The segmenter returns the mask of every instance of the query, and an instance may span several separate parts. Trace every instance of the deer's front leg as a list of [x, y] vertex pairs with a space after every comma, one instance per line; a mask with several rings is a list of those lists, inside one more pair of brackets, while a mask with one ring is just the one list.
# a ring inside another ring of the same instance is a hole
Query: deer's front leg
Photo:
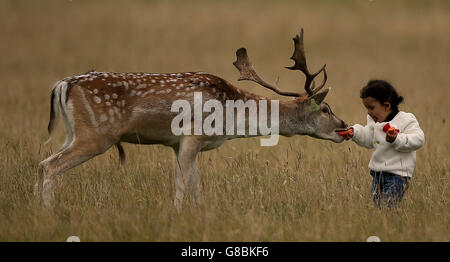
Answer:
[[176, 183], [176, 189], [174, 202], [175, 208], [180, 212], [182, 207], [182, 203], [185, 193], [187, 187], [189, 190], [193, 189], [196, 198], [200, 198], [200, 181], [195, 161], [197, 153], [199, 152], [201, 147], [201, 143], [196, 137], [192, 136], [187, 136], [180, 138], [179, 148], [177, 152], [177, 169], [175, 181]]
[[193, 171], [190, 178], [189, 183], [189, 191], [192, 192], [195, 202], [196, 205], [200, 204], [202, 196], [201, 193], [201, 181], [199, 172], [196, 164], [194, 160], [193, 167]]

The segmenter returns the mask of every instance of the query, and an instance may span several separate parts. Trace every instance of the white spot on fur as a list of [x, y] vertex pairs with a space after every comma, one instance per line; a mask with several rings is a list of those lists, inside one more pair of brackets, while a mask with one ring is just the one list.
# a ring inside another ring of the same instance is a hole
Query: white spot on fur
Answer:
[[113, 99], [117, 99], [118, 97], [119, 96], [115, 93], [113, 93], [112, 96]]
[[119, 119], [121, 119], [121, 116], [119, 108], [115, 107], [114, 106], [114, 110]]
[[100, 104], [101, 102], [101, 101], [100, 97], [96, 96], [94, 96], [94, 99], [93, 97], [95, 103]]
[[104, 122], [107, 121], [108, 118], [107, 118], [106, 114], [102, 114], [100, 117], [100, 122]]
[[[143, 93], [142, 96], [143, 97], [145, 97], [147, 94], [152, 93], [151, 91], [147, 91]], [[153, 90], [152, 88], [151, 90]]]
[[104, 134], [108, 133], [108, 131], [109, 131], [111, 126], [109, 125], [105, 125], [107, 126], [104, 126], [100, 128], [100, 132]]

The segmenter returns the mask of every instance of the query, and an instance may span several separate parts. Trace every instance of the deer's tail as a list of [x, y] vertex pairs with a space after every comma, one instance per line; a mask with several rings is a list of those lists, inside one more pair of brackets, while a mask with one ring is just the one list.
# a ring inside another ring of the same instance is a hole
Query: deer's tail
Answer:
[[60, 117], [61, 107], [64, 111], [64, 107], [63, 102], [65, 105], [67, 91], [69, 84], [67, 81], [64, 80], [56, 82], [52, 90], [50, 102], [50, 116], [48, 126], [48, 132], [50, 136], [48, 140], [44, 143], [44, 145], [50, 142], [52, 138]]

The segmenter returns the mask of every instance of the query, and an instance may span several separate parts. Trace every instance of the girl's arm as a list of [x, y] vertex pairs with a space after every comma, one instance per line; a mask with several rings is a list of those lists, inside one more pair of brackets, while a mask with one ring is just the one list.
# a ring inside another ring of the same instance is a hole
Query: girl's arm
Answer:
[[358, 145], [366, 148], [371, 149], [373, 148], [373, 140], [374, 130], [372, 125], [374, 122], [368, 114], [367, 117], [367, 124], [368, 125], [364, 126], [357, 124], [353, 126], [352, 125], [353, 131], [354, 133], [352, 138], [354, 142], [358, 144]]
[[397, 136], [395, 140], [392, 144], [397, 151], [402, 152], [407, 152], [416, 151], [424, 145], [425, 139], [424, 134], [419, 125], [419, 124], [414, 115], [411, 114], [409, 119], [407, 121], [409, 122], [403, 132], [397, 134]]

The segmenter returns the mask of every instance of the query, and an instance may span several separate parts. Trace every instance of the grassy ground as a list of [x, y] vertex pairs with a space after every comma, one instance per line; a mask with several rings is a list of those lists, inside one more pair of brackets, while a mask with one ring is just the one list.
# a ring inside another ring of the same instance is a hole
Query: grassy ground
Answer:
[[[0, 2], [0, 182], [0, 241], [64, 241], [68, 236], [76, 235], [85, 241], [365, 241], [368, 236], [377, 235], [384, 241], [449, 241], [450, 231], [450, 136], [448, 132], [450, 47], [450, 5], [445, 1], [125, 1], [11, 1]], [[126, 166], [119, 168], [117, 151], [112, 150], [64, 174], [58, 182], [54, 211], [44, 210], [34, 204], [33, 191], [38, 163], [61, 145], [64, 140], [62, 126], [51, 145], [41, 146], [47, 138], [50, 90], [55, 81], [94, 68], [98, 71], [133, 71], [156, 72], [205, 71], [221, 76], [235, 85], [263, 95], [276, 96], [254, 84], [237, 82], [237, 72], [232, 65], [235, 49], [245, 45], [257, 69], [268, 81], [280, 76], [282, 89], [294, 91], [302, 87], [303, 78], [297, 73], [282, 68], [292, 63], [289, 59], [293, 49], [291, 37], [299, 31], [304, 26], [306, 51], [312, 71], [326, 62], [329, 75], [328, 85], [334, 88], [326, 99], [336, 114], [350, 124], [365, 122], [366, 114], [359, 97], [359, 89], [371, 78], [382, 78], [391, 81], [406, 99], [400, 109], [416, 115], [426, 136], [426, 145], [417, 152], [416, 170], [404, 200], [397, 210], [381, 211], [373, 207], [370, 197], [370, 178], [367, 166], [372, 152], [350, 142], [336, 144], [307, 137], [282, 138], [276, 147], [259, 147], [259, 139], [243, 139], [228, 142], [217, 150], [201, 153], [197, 160], [202, 176], [204, 202], [197, 208], [188, 200], [183, 211], [178, 215], [173, 206], [175, 164], [171, 149], [160, 146], [123, 145], [129, 157]]]

